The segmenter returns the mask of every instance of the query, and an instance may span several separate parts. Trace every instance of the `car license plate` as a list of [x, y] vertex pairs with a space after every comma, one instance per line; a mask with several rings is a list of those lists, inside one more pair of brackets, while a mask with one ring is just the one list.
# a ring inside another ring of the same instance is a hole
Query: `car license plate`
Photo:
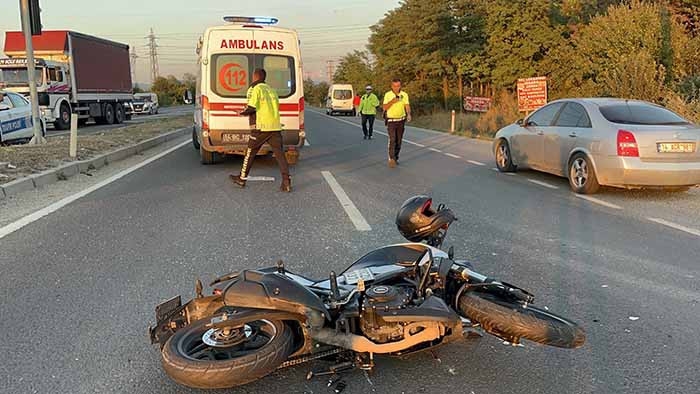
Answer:
[[249, 134], [236, 134], [227, 133], [223, 134], [223, 142], [226, 143], [247, 143], [249, 139]]
[[696, 147], [695, 143], [657, 143], [657, 151], [660, 153], [691, 153], [695, 152]]

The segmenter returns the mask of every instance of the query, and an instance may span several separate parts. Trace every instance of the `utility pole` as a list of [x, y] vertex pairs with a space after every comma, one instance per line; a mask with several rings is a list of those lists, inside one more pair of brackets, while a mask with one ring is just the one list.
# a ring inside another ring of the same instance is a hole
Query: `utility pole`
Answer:
[[150, 64], [151, 72], [151, 80], [153, 84], [159, 76], [159, 71], [157, 53], [157, 48], [158, 46], [156, 41], [157, 37], [155, 36], [152, 27], [150, 30], [150, 34], [146, 37], [149, 41], [148, 45], [149, 49]]
[[333, 83], [334, 65], [334, 60], [328, 60], [327, 63], [327, 69], [329, 84], [331, 84]]
[[[30, 4], [29, 0], [20, 0], [20, 8], [22, 27], [25, 38], [25, 46], [27, 66], [28, 83], [30, 92], [30, 97], [32, 112], [32, 118], [34, 133], [34, 137], [30, 140], [30, 144], [43, 144], [47, 142], [43, 136], [42, 123], [40, 119], [38, 103], [38, 96], [35, 75], [35, 62], [33, 50], [32, 36], [33, 31], [30, 17]], [[31, 5], [38, 8], [38, 0]], [[40, 10], [33, 9], [36, 16]], [[37, 34], [41, 34], [40, 30]]]

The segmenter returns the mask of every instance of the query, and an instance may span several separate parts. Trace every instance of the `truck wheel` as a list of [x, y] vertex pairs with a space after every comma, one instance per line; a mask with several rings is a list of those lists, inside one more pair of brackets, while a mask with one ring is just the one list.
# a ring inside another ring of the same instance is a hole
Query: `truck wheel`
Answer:
[[117, 103], [115, 106], [114, 118], [114, 122], [115, 124], [119, 124], [123, 123], [125, 117], [124, 110], [124, 109], [121, 103]]
[[207, 165], [215, 164], [217, 163], [219, 159], [219, 155], [217, 152], [213, 152], [205, 150], [203, 146], [200, 145], [199, 149], [200, 151], [200, 160], [202, 164]]
[[64, 102], [61, 105], [59, 111], [59, 116], [54, 123], [54, 127], [58, 130], [65, 130], [70, 128], [70, 123], [71, 113], [70, 106]]
[[107, 103], [104, 108], [104, 113], [103, 117], [106, 124], [110, 125], [114, 124], [115, 120], [115, 116], [113, 104]]

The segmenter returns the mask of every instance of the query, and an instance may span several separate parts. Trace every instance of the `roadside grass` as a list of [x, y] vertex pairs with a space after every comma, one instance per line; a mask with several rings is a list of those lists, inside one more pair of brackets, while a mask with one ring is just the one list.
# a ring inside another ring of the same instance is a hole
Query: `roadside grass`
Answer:
[[[453, 134], [471, 138], [492, 139], [496, 132], [482, 132], [477, 129], [477, 123], [481, 115], [474, 113], [455, 113], [455, 133]], [[450, 133], [451, 125], [451, 112], [447, 111], [440, 111], [425, 115], [414, 117], [410, 125], [412, 126]]]
[[[69, 135], [48, 136], [46, 145], [16, 145], [0, 146], [0, 184], [12, 181], [12, 180], [58, 166], [64, 163], [73, 161], [69, 155]], [[121, 147], [132, 145], [161, 134], [192, 125], [192, 115], [183, 115], [175, 117], [160, 119], [113, 129], [98, 133], [78, 136], [78, 150], [76, 160], [85, 160]]]

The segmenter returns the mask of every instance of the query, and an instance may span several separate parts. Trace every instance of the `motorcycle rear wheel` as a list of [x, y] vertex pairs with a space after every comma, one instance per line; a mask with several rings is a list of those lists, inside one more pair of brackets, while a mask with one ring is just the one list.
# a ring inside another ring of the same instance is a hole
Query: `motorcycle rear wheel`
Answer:
[[485, 331], [506, 340], [513, 342], [522, 338], [545, 345], [563, 348], [579, 348], [585, 343], [585, 331], [575, 323], [569, 320], [533, 306], [509, 301], [487, 293], [470, 292], [462, 295], [459, 300], [459, 307], [462, 313], [473, 322], [478, 322]]
[[218, 389], [238, 386], [251, 382], [271, 373], [293, 353], [293, 334], [289, 326], [280, 320], [264, 318], [243, 312], [241, 317], [229, 316], [230, 326], [226, 335], [221, 329], [217, 331], [208, 328], [209, 318], [201, 320], [179, 330], [168, 340], [162, 350], [162, 364], [167, 374], [178, 383], [190, 387], [202, 389]]

